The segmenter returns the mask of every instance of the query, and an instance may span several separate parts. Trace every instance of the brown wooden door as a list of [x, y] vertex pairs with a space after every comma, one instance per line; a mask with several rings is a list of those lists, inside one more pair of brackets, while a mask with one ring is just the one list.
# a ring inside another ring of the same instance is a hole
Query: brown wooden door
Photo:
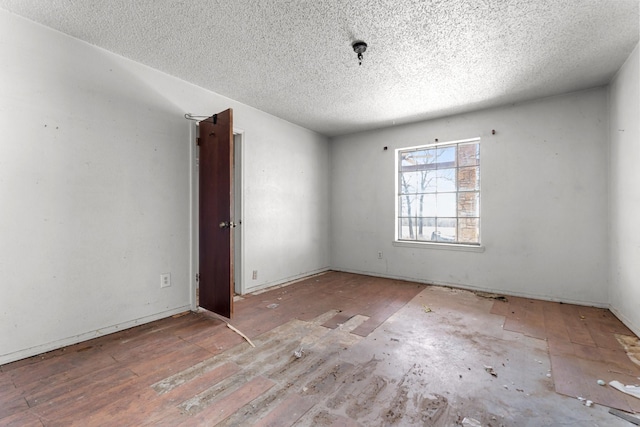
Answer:
[[233, 206], [233, 110], [229, 109], [199, 122], [199, 240], [199, 306], [205, 309], [229, 318], [233, 315], [233, 229], [234, 225]]

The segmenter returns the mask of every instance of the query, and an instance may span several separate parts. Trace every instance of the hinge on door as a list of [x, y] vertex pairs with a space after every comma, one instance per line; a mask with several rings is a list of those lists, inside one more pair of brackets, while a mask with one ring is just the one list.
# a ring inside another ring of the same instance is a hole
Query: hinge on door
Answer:
[[199, 146], [200, 146], [200, 138], [196, 138], [196, 145]]
[[197, 283], [198, 281], [199, 283], [200, 278], [200, 274], [198, 272], [195, 277]]

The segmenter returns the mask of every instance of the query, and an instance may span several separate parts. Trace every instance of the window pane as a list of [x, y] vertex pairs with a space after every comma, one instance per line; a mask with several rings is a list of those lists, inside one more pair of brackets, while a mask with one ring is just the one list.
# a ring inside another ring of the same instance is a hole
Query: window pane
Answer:
[[[438, 241], [434, 240], [436, 235], [436, 223], [437, 219], [433, 217], [425, 217], [423, 218], [419, 218], [420, 222], [418, 224], [417, 235], [417, 239], [423, 241]], [[422, 226], [420, 229], [420, 225]]]
[[416, 216], [417, 208], [417, 195], [403, 195], [399, 197], [400, 207], [399, 212], [399, 216], [406, 217]]
[[462, 192], [458, 194], [458, 217], [479, 217], [479, 194], [475, 192]]
[[455, 167], [450, 169], [439, 169], [435, 171], [436, 175], [437, 189], [438, 192], [445, 192], [456, 191], [456, 171]]
[[418, 198], [418, 207], [417, 216], [435, 217], [437, 214], [437, 201], [436, 194], [426, 194], [422, 195], [422, 199]]
[[437, 148], [436, 153], [438, 168], [446, 168], [455, 167], [456, 153], [456, 146], [447, 146], [449, 147]]
[[432, 216], [436, 215], [436, 194], [417, 194], [415, 202], [415, 213], [417, 217]]
[[437, 170], [429, 170], [427, 171], [422, 171], [420, 176], [421, 182], [421, 192], [435, 192], [437, 188]]
[[436, 195], [437, 217], [456, 217], [456, 206], [457, 208], [456, 193], [437, 193]]
[[479, 154], [480, 144], [463, 144], [458, 147], [458, 167], [469, 166], [474, 166], [479, 164]]
[[479, 172], [479, 166], [474, 167], [467, 167], [458, 169], [458, 191], [464, 191], [479, 190], [480, 179]]
[[480, 243], [479, 238], [480, 231], [479, 226], [479, 218], [459, 218], [458, 230], [459, 240], [462, 243], [467, 243], [476, 244]]
[[434, 239], [433, 237], [432, 240], [444, 242], [456, 242], [457, 228], [457, 220], [454, 218], [438, 218], [436, 228]]
[[418, 193], [421, 185], [421, 172], [402, 172], [399, 177], [399, 181], [400, 189], [401, 194], [414, 193]]
[[400, 163], [400, 170], [401, 170], [405, 167], [411, 166], [415, 165], [414, 155], [414, 151], [409, 151], [407, 152], [401, 152], [399, 161]]
[[398, 220], [399, 224], [399, 228], [398, 233], [399, 239], [408, 240], [415, 240], [415, 230], [416, 222], [415, 218], [399, 218]]
[[437, 154], [436, 149], [428, 149], [430, 150], [425, 150], [425, 162], [424, 164], [430, 165], [434, 165], [437, 161]]
[[435, 229], [436, 219], [434, 218], [422, 217], [418, 217], [416, 223], [416, 234], [417, 240], [425, 241], [429, 241], [432, 233]]
[[424, 165], [428, 163], [429, 159], [431, 156], [429, 152], [429, 150], [419, 150], [413, 152], [414, 162], [415, 160], [415, 165]]

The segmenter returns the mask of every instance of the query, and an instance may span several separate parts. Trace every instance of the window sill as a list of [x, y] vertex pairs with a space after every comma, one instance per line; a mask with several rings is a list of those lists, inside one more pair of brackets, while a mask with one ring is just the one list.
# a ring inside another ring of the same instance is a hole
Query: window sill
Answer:
[[481, 245], [480, 246], [474, 245], [452, 244], [443, 243], [423, 242], [397, 241], [393, 241], [392, 244], [397, 247], [405, 247], [416, 248], [429, 249], [446, 250], [455, 251], [478, 252], [485, 252], [485, 247]]

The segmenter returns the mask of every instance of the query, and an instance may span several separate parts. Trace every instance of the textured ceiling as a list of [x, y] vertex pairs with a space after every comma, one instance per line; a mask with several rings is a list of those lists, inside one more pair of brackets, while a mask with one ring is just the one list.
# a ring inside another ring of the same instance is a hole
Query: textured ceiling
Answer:
[[[552, 95], [606, 84], [625, 61], [639, 39], [639, 1], [635, 0], [323, 0], [300, 1], [284, 0], [134, 0], [0, 0], [0, 7], [83, 40], [326, 135], [333, 136]], [[360, 38], [370, 45], [360, 67], [351, 44]], [[197, 111], [193, 114], [208, 114], [212, 112]]]

